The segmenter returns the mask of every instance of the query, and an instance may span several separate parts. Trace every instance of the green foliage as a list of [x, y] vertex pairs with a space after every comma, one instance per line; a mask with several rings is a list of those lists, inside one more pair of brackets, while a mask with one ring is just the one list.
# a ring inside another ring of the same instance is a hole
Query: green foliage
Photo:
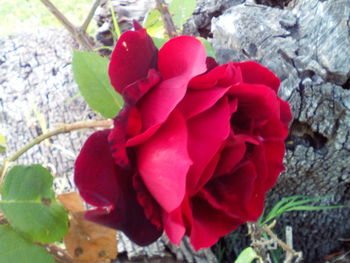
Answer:
[[0, 153], [3, 152], [7, 151], [6, 150], [7, 145], [6, 141], [6, 137], [2, 134], [0, 134]]
[[197, 38], [202, 42], [206, 49], [207, 56], [209, 56], [215, 58], [215, 52], [210, 42], [204, 38], [200, 37]]
[[259, 257], [252, 247], [247, 247], [242, 251], [234, 262], [235, 263], [250, 263], [257, 259], [260, 261], [258, 262], [263, 262], [261, 258], [262, 257]]
[[159, 49], [169, 40], [167, 39], [162, 39], [154, 37], [152, 39], [156, 47]]
[[115, 117], [124, 104], [122, 98], [114, 89], [110, 83], [108, 73], [108, 66], [109, 62], [107, 58], [102, 57], [97, 54], [89, 52], [74, 51], [73, 56], [73, 69], [74, 77], [79, 86], [80, 92], [90, 107], [101, 114], [103, 116], [107, 118], [111, 118]]
[[327, 206], [323, 206], [311, 205], [315, 202], [326, 199], [330, 196], [319, 197], [315, 197], [311, 198], [306, 196], [298, 195], [292, 196], [283, 198], [267, 213], [265, 217], [262, 216], [259, 220], [260, 224], [262, 225], [270, 223], [273, 219], [287, 212], [294, 211], [315, 211], [333, 209], [342, 208], [347, 207], [343, 205]]
[[53, 257], [43, 248], [36, 245], [25, 239], [8, 225], [0, 225], [0, 263], [55, 263]]
[[62, 239], [68, 229], [68, 218], [67, 213], [60, 203], [56, 201], [54, 193], [52, 189], [53, 178], [47, 169], [39, 165], [21, 166], [15, 166], [10, 170], [3, 183], [1, 191], [2, 199], [0, 202], [0, 208], [12, 227], [31, 240], [42, 243], [51, 243]]
[[162, 19], [161, 15], [158, 9], [151, 9], [147, 14], [143, 23], [143, 27], [147, 29], [147, 33], [151, 36], [156, 38], [161, 39], [166, 37], [165, 32], [165, 28], [164, 23]]
[[192, 14], [195, 10], [196, 4], [196, 0], [185, 0], [187, 1], [179, 0], [172, 0], [169, 7], [169, 11], [171, 12], [175, 26], [177, 26], [180, 31], [182, 31], [182, 29], [183, 25]]

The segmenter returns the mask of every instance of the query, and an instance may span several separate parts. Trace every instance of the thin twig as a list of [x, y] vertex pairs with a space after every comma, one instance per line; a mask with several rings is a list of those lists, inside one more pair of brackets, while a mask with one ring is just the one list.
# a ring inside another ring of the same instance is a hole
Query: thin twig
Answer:
[[6, 172], [10, 162], [16, 161], [19, 157], [31, 148], [44, 140], [56, 135], [82, 129], [103, 128], [108, 128], [112, 127], [113, 121], [111, 120], [103, 120], [101, 121], [91, 120], [89, 121], [83, 121], [77, 122], [70, 124], [62, 124], [61, 127], [43, 134], [37, 137], [27, 144], [21, 149], [17, 152], [4, 161], [4, 164], [1, 170], [1, 175], [0, 179], [3, 178], [3, 177]]
[[8, 159], [9, 162], [12, 162], [16, 160], [24, 153], [35, 145], [38, 144], [44, 140], [56, 135], [63, 133], [66, 133], [71, 131], [83, 129], [100, 128], [108, 128], [112, 126], [112, 120], [104, 120], [100, 121], [93, 120], [89, 121], [83, 121], [77, 122], [70, 124], [64, 124], [59, 128], [52, 131], [50, 131], [41, 135], [37, 137], [26, 145], [20, 150], [9, 158]]
[[41, 1], [49, 10], [63, 25], [71, 34], [76, 41], [81, 45], [83, 49], [85, 49], [89, 51], [93, 51], [94, 45], [93, 41], [92, 40], [85, 31], [75, 27], [58, 9], [50, 0], [41, 0]]
[[164, 0], [156, 0], [157, 6], [157, 8], [161, 14], [165, 27], [167, 33], [170, 38], [176, 37], [178, 35], [172, 17], [170, 13], [167, 5]]
[[[291, 248], [284, 242], [278, 238], [276, 234], [274, 234], [268, 226], [264, 225], [263, 224], [262, 228], [280, 247], [294, 258], [294, 257], [296, 258], [296, 262], [300, 262], [302, 258], [302, 253], [300, 252], [298, 252]], [[290, 257], [287, 257], [285, 262], [290, 262]]]
[[81, 27], [81, 30], [85, 32], [86, 32], [87, 29], [96, 11], [96, 10], [100, 4], [101, 2], [101, 0], [95, 0], [84, 22]]

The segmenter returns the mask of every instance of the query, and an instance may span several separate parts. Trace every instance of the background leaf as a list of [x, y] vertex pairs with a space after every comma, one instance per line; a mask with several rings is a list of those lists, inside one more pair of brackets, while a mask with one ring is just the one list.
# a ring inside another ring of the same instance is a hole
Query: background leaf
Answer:
[[55, 261], [51, 255], [43, 248], [36, 245], [25, 239], [14, 230], [8, 225], [0, 225], [0, 263], [55, 263]]
[[6, 137], [4, 135], [0, 134], [0, 153], [3, 152], [7, 151], [6, 150], [7, 145], [6, 141]]
[[115, 117], [124, 104], [122, 98], [114, 89], [110, 83], [108, 73], [108, 66], [109, 62], [107, 58], [102, 57], [95, 53], [76, 51], [73, 52], [73, 66], [74, 80], [78, 83], [80, 91], [82, 95], [90, 107], [106, 118], [111, 118]]
[[0, 208], [12, 227], [22, 233], [31, 240], [42, 243], [51, 243], [62, 239], [68, 229], [68, 218], [67, 213], [60, 203], [56, 201], [52, 187], [53, 179], [48, 170], [39, 165], [33, 165], [29, 166], [16, 166], [12, 168], [4, 179], [3, 186], [1, 190], [2, 198], [0, 201]]
[[206, 49], [207, 56], [209, 56], [215, 58], [215, 52], [210, 42], [206, 39], [201, 37], [197, 37], [204, 45]]
[[152, 37], [152, 39], [154, 43], [158, 50], [170, 39], [162, 39], [154, 37]]
[[252, 247], [247, 247], [239, 254], [237, 258], [234, 262], [235, 263], [250, 263], [254, 261], [255, 259], [259, 259], [259, 262], [261, 262], [261, 259], [257, 254]]
[[143, 23], [143, 27], [146, 28], [148, 34], [152, 37], [160, 38], [164, 38], [165, 36], [165, 28], [164, 23], [162, 19], [161, 15], [158, 9], [151, 9], [147, 14]]
[[182, 31], [183, 24], [187, 21], [188, 18], [190, 18], [196, 7], [196, 0], [185, 0], [187, 1], [179, 0], [172, 0], [169, 6], [169, 10], [173, 17], [174, 24], [177, 26], [180, 31]]

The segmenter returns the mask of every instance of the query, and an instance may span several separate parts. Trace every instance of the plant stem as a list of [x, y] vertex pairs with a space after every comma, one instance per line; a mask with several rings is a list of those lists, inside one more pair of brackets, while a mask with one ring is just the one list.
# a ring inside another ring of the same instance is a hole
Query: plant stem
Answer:
[[112, 120], [104, 120], [100, 121], [93, 120], [89, 121], [82, 121], [69, 124], [62, 124], [61, 127], [43, 134], [37, 137], [27, 144], [21, 149], [4, 161], [4, 164], [1, 170], [0, 176], [0, 180], [4, 176], [8, 168], [10, 162], [16, 161], [19, 157], [31, 148], [44, 140], [56, 135], [82, 129], [101, 128], [109, 128], [112, 126], [113, 122]]
[[165, 27], [167, 33], [170, 38], [176, 37], [178, 35], [172, 17], [170, 13], [167, 4], [163, 1], [165, 0], [156, 0], [157, 6], [157, 8], [161, 14]]
[[276, 234], [275, 235], [267, 225], [263, 225], [262, 228], [270, 237], [272, 239], [287, 253], [287, 256], [285, 262], [291, 262], [293, 258], [295, 258], [295, 262], [300, 262], [302, 258], [302, 253], [300, 252], [298, 252], [291, 248], [284, 242], [278, 238]]
[[100, 4], [101, 2], [101, 0], [95, 0], [89, 12], [89, 13], [86, 18], [81, 27], [81, 30], [84, 32], [86, 32], [87, 29], [89, 24], [91, 21], [96, 11], [96, 10]]
[[[83, 27], [78, 29], [66, 18], [50, 0], [41, 0], [41, 1], [49, 10], [63, 25], [71, 34], [76, 41], [83, 47], [83, 49], [90, 51], [93, 51], [94, 44], [92, 40], [88, 35], [83, 29]], [[84, 26], [85, 25], [85, 21], [83, 25]], [[86, 20], [86, 22], [90, 22], [88, 21]]]

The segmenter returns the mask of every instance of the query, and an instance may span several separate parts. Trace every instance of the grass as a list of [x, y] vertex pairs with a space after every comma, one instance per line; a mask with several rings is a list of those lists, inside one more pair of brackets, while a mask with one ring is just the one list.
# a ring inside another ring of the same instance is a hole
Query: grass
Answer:
[[[10, 35], [24, 30], [42, 26], [53, 28], [64, 28], [58, 21], [39, 0], [0, 0], [0, 37]], [[93, 0], [52, 0], [52, 2], [73, 24], [77, 26], [82, 24], [91, 7]], [[88, 29], [88, 33], [93, 35], [97, 27], [96, 27], [93, 20]]]

